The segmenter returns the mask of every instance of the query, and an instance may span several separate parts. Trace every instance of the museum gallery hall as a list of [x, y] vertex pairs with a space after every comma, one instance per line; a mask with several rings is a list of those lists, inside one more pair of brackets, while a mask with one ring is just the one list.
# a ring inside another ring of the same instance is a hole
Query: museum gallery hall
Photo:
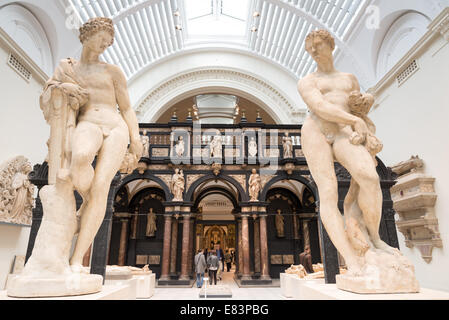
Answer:
[[[0, 300], [210, 300], [449, 300], [449, 216], [449, 171], [445, 169], [449, 158], [447, 111], [449, 72], [449, 0], [325, 0], [1, 0], [0, 5], [1, 164], [0, 175]], [[184, 314], [214, 313], [213, 309], [197, 309], [185, 305]], [[268, 310], [254, 304], [248, 312], [262, 314]]]

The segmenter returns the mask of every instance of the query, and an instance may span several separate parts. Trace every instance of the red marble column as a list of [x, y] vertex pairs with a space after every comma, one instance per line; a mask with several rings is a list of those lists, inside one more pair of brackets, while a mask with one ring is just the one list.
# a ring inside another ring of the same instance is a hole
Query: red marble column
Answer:
[[261, 280], [271, 280], [271, 277], [269, 275], [268, 249], [267, 238], [267, 234], [266, 215], [260, 215], [259, 217], [260, 231], [260, 241], [261, 263]]
[[190, 216], [191, 215], [187, 214], [183, 216], [183, 232], [182, 247], [181, 268], [181, 274], [179, 280], [188, 280], [190, 279], [188, 269], [189, 244], [190, 232]]
[[176, 269], [177, 253], [178, 233], [178, 219], [174, 218], [176, 219], [172, 219], [171, 243], [170, 256], [170, 275], [176, 275]]
[[238, 263], [238, 267], [237, 272], [239, 276], [241, 276], [243, 272], [243, 257], [242, 238], [242, 222], [240, 218], [238, 221]]
[[194, 219], [190, 219], [190, 235], [189, 242], [188, 261], [188, 270], [189, 276], [192, 275], [193, 271], [193, 254], [194, 250], [193, 248], [195, 231], [194, 228]]
[[160, 280], [169, 280], [169, 271], [170, 255], [171, 229], [172, 219], [171, 215], [165, 215], [164, 237], [163, 244], [163, 251], [162, 260], [161, 275]]
[[92, 243], [91, 245], [84, 256], [83, 261], [83, 266], [85, 267], [89, 267], [90, 265], [90, 261], [92, 249]]
[[251, 279], [250, 268], [250, 255], [249, 236], [248, 215], [242, 215], [242, 240], [243, 262], [243, 269], [242, 280], [249, 280]]
[[261, 268], [260, 245], [260, 235], [259, 220], [257, 215], [253, 215], [254, 227], [254, 261], [254, 272], [256, 273], [260, 273]]
[[121, 222], [122, 223], [119, 249], [118, 264], [120, 266], [125, 266], [126, 257], [127, 241], [128, 220], [129, 219], [122, 219]]

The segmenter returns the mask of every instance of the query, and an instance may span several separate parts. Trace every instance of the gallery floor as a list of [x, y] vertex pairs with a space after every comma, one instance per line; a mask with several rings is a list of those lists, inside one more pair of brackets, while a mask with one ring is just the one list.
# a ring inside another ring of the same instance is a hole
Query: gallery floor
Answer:
[[[217, 287], [227, 287], [232, 293], [232, 298], [227, 299], [244, 300], [289, 300], [283, 296], [282, 296], [280, 287], [262, 288], [240, 288], [234, 280], [234, 268], [229, 272], [223, 272], [222, 281], [217, 282]], [[205, 298], [200, 298], [200, 293], [201, 289], [197, 288], [195, 283], [192, 288], [166, 288], [156, 287], [154, 295], [149, 300], [205, 300]], [[224, 300], [224, 298], [215, 298], [207, 297], [208, 300]], [[214, 288], [216, 286], [207, 284], [208, 289]]]

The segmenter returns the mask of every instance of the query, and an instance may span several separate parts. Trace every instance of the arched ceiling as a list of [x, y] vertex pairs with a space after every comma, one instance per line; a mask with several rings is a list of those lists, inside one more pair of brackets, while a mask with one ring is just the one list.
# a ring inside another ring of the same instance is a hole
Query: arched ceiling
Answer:
[[304, 41], [307, 34], [314, 29], [325, 28], [332, 32], [336, 40], [338, 50], [345, 50], [344, 46], [338, 48], [366, 7], [372, 1], [368, 0], [68, 0], [75, 9], [82, 23], [93, 17], [104, 16], [112, 18], [116, 25], [116, 40], [113, 46], [108, 49], [103, 56], [106, 62], [116, 64], [122, 67], [128, 79], [132, 79], [137, 74], [162, 59], [189, 49], [203, 48], [212, 44], [238, 48], [263, 57], [280, 66], [299, 79], [312, 71], [316, 65], [304, 49]]

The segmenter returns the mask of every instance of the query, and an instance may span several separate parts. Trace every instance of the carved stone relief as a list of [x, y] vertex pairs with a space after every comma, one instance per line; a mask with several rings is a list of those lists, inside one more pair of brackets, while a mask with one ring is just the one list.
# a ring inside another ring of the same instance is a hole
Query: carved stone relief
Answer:
[[24, 225], [31, 225], [34, 187], [28, 180], [28, 175], [32, 170], [31, 165], [27, 159], [21, 155], [3, 163], [0, 167], [0, 222], [10, 223]]

